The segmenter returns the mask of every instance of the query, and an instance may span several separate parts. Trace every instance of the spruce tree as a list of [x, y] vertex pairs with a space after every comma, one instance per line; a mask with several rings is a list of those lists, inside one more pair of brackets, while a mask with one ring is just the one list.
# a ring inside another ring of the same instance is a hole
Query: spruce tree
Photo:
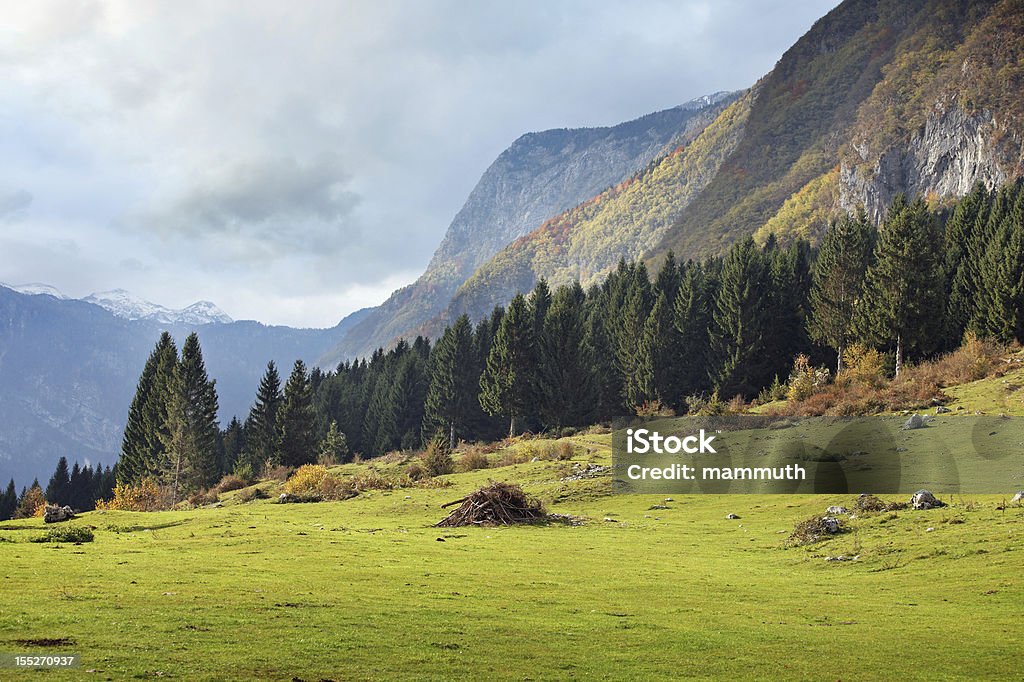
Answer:
[[654, 291], [655, 297], [660, 294], [664, 296], [670, 307], [675, 300], [682, 280], [683, 270], [677, 262], [674, 252], [670, 250], [656, 278], [654, 286]]
[[984, 334], [1005, 343], [1024, 339], [1024, 194], [1018, 183], [1016, 200], [996, 227], [991, 239], [981, 268], [983, 288], [979, 294], [983, 305], [979, 325]]
[[533, 322], [534, 336], [538, 343], [543, 333], [544, 323], [547, 314], [552, 302], [552, 295], [548, 284], [545, 278], [541, 277], [537, 282], [529, 298], [529, 306], [530, 312]]
[[980, 245], [975, 243], [977, 233], [984, 231], [991, 195], [980, 180], [970, 193], [959, 201], [946, 225], [944, 249], [944, 268], [946, 279], [946, 329], [944, 334], [948, 347], [954, 346], [960, 342], [972, 319], [976, 317], [978, 290], [977, 291], [979, 259], [982, 252]]
[[616, 367], [623, 381], [623, 399], [626, 409], [634, 414], [637, 408], [654, 397], [653, 369], [642, 347], [644, 329], [651, 307], [649, 303], [651, 288], [644, 268], [642, 272], [631, 267], [628, 276], [622, 281], [623, 293], [617, 313], [614, 338]]
[[89, 488], [91, 485], [91, 480], [87, 479], [87, 474], [88, 468], [82, 468], [76, 460], [69, 478], [68, 495], [66, 504], [70, 505], [74, 509], [80, 511], [87, 510], [89, 503]]
[[284, 395], [279, 418], [280, 448], [282, 464], [295, 467], [316, 462], [315, 417], [313, 410], [311, 390], [305, 364], [302, 360], [296, 360], [284, 390]]
[[679, 389], [676, 366], [678, 358], [674, 354], [675, 339], [677, 335], [674, 329], [672, 308], [664, 291], [659, 291], [653, 308], [644, 325], [640, 348], [641, 364], [641, 372], [645, 377], [649, 377], [651, 395], [665, 406], [674, 406], [679, 404], [682, 396], [676, 394]]
[[218, 402], [214, 382], [208, 378], [197, 333], [192, 333], [187, 338], [174, 374], [168, 413], [168, 431], [165, 441], [168, 458], [166, 478], [172, 488], [172, 497], [176, 501], [181, 493], [193, 492], [210, 486], [216, 481], [219, 428], [217, 421]]
[[842, 359], [845, 350], [854, 338], [853, 322], [864, 284], [864, 279], [874, 244], [875, 232], [862, 209], [855, 218], [847, 216], [832, 224], [823, 236], [815, 265], [810, 297], [811, 313], [808, 322], [808, 330], [812, 339], [834, 350], [837, 355], [837, 373], [842, 370]]
[[131, 405], [123, 438], [118, 473], [120, 483], [134, 483], [146, 477], [160, 477], [166, 462], [166, 450], [168, 411], [170, 400], [170, 388], [178, 358], [177, 350], [171, 335], [164, 331], [146, 362]]
[[16, 488], [12, 477], [4, 493], [0, 497], [0, 521], [11, 519], [14, 515], [15, 510], [17, 509], [18, 499]]
[[532, 406], [536, 380], [534, 327], [531, 312], [522, 294], [517, 294], [510, 303], [502, 319], [488, 357], [486, 369], [480, 379], [480, 404], [489, 414], [506, 416], [509, 420], [509, 436], [516, 435], [519, 419], [527, 414]]
[[232, 472], [242, 459], [245, 443], [243, 426], [237, 417], [233, 416], [228, 426], [221, 434], [221, 447], [223, 454], [223, 459], [221, 465], [221, 474], [228, 474]]
[[771, 286], [769, 269], [766, 257], [756, 246], [750, 237], [731, 248], [723, 263], [720, 282], [715, 303], [713, 344], [716, 357], [716, 387], [722, 396], [729, 397], [736, 395], [751, 396], [771, 381], [773, 365], [766, 352], [766, 338], [771, 332], [770, 304]]
[[71, 498], [71, 483], [67, 458], [62, 456], [57, 463], [56, 468], [48, 483], [45, 492], [45, 496], [48, 502], [62, 506], [70, 504]]
[[583, 340], [584, 353], [590, 369], [590, 383], [593, 388], [594, 418], [603, 421], [624, 414], [622, 378], [615, 365], [615, 354], [609, 332], [609, 293], [595, 286], [588, 291], [585, 315], [585, 330]]
[[682, 398], [703, 393], [710, 388], [709, 368], [711, 357], [709, 350], [712, 321], [712, 310], [717, 283], [715, 272], [708, 265], [688, 263], [684, 270], [679, 289], [673, 308], [673, 327], [676, 334], [676, 390]]
[[245, 436], [244, 461], [257, 473], [269, 462], [276, 462], [280, 461], [278, 415], [283, 400], [279, 373], [274, 362], [270, 361], [259, 384], [254, 404], [251, 408], [244, 427]]
[[337, 422], [332, 420], [329, 425], [327, 432], [319, 447], [319, 459], [320, 463], [341, 464], [350, 460], [350, 453], [345, 435], [338, 428]]
[[922, 355], [935, 349], [943, 326], [944, 303], [942, 297], [944, 290], [940, 249], [942, 243], [937, 225], [921, 198], [908, 206], [901, 194], [895, 200], [884, 223], [874, 251], [873, 262], [866, 271], [864, 305], [860, 307], [856, 325], [859, 332], [876, 344], [893, 347], [896, 376], [900, 374], [906, 353]]
[[537, 402], [542, 422], [548, 426], [582, 425], [590, 418], [594, 406], [593, 385], [589, 357], [584, 342], [585, 327], [584, 320], [585, 293], [576, 281], [570, 286], [559, 287], [546, 314], [538, 349]]
[[454, 449], [459, 435], [464, 435], [463, 430], [477, 410], [477, 396], [479, 388], [480, 365], [474, 346], [473, 334], [468, 315], [461, 315], [451, 327], [447, 328], [433, 349], [430, 359], [429, 378], [423, 427], [424, 441], [441, 429], [449, 435], [449, 446]]

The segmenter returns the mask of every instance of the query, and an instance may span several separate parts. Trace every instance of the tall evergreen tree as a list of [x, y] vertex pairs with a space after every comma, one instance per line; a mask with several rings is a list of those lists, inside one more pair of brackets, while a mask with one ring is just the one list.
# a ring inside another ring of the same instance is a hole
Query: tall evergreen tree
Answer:
[[18, 497], [13, 477], [9, 483], [4, 493], [0, 497], [0, 521], [10, 519], [13, 517], [18, 504]]
[[313, 410], [311, 390], [305, 364], [302, 360], [296, 360], [284, 390], [284, 396], [279, 418], [281, 462], [288, 466], [298, 466], [316, 462], [315, 416]]
[[1024, 339], [1024, 193], [1019, 182], [1016, 187], [1016, 197], [1011, 208], [1005, 213], [993, 233], [981, 269], [983, 287], [980, 293], [982, 308], [979, 318], [979, 326], [984, 334], [1005, 343]]
[[615, 314], [615, 352], [616, 366], [623, 381], [623, 399], [626, 409], [632, 413], [641, 405], [654, 398], [653, 368], [643, 350], [644, 327], [651, 310], [651, 289], [646, 270], [640, 263], [636, 268], [630, 266], [627, 276], [619, 282], [622, 289], [621, 302]]
[[864, 284], [864, 278], [870, 261], [875, 238], [874, 228], [869, 224], [865, 213], [861, 210], [855, 218], [847, 216], [832, 224], [823, 236], [814, 269], [813, 282], [810, 295], [811, 314], [808, 321], [808, 330], [812, 339], [834, 350], [837, 355], [837, 373], [842, 370], [842, 358], [845, 350], [854, 338], [853, 322]]
[[588, 353], [584, 343], [585, 326], [584, 321], [585, 294], [577, 281], [569, 286], [559, 287], [547, 312], [538, 347], [537, 402], [542, 421], [549, 426], [583, 425], [590, 417], [594, 406], [593, 385]]
[[519, 419], [527, 414], [532, 406], [536, 380], [534, 327], [531, 312], [523, 296], [518, 293], [510, 303], [502, 319], [489, 354], [486, 369], [480, 379], [480, 404], [489, 414], [506, 416], [509, 420], [509, 435], [516, 435]]
[[943, 281], [940, 249], [942, 242], [938, 227], [921, 198], [908, 205], [902, 195], [895, 199], [881, 231], [874, 251], [873, 262], [866, 271], [864, 305], [860, 307], [857, 326], [859, 332], [877, 344], [894, 347], [895, 373], [900, 374], [906, 353], [924, 355], [935, 348], [943, 325]]
[[546, 279], [542, 277], [537, 281], [529, 299], [529, 306], [530, 312], [533, 322], [534, 336], [538, 343], [543, 332], [545, 318], [552, 302], [552, 296], [551, 291]]
[[676, 355], [677, 369], [676, 374], [677, 390], [681, 399], [686, 396], [701, 394], [710, 388], [710, 333], [712, 325], [712, 311], [717, 283], [717, 271], [708, 264], [689, 263], [685, 268], [673, 309], [673, 326], [677, 338]]
[[63, 456], [58, 461], [56, 468], [48, 483], [45, 492], [45, 496], [48, 502], [62, 506], [70, 504], [71, 498], [71, 483], [67, 458]]
[[268, 462], [280, 461], [278, 416], [283, 401], [280, 376], [274, 362], [270, 361], [259, 384], [254, 404], [251, 408], [244, 427], [246, 437], [243, 460], [251, 466], [254, 472], [258, 472]]
[[677, 335], [673, 326], [673, 311], [664, 291], [659, 291], [653, 308], [644, 325], [640, 344], [641, 370], [642, 375], [649, 378], [651, 395], [664, 405], [674, 406], [680, 403], [682, 396], [677, 394], [679, 387], [676, 365], [678, 359], [674, 354], [673, 342]]
[[223, 458], [221, 465], [221, 474], [231, 473], [242, 459], [245, 444], [244, 429], [237, 416], [233, 416], [227, 427], [221, 434], [221, 439]]
[[770, 306], [771, 282], [767, 259], [750, 238], [738, 243], [730, 250], [723, 263], [719, 287], [715, 303], [713, 344], [717, 362], [716, 387], [723, 396], [752, 395], [771, 381], [773, 372], [772, 358], [766, 354], [766, 338], [771, 332]]
[[468, 315], [461, 315], [451, 327], [447, 328], [433, 349], [430, 360], [430, 381], [427, 393], [423, 430], [423, 441], [427, 440], [442, 428], [449, 436], [449, 447], [454, 448], [460, 434], [477, 410], [477, 396], [479, 389], [480, 368], [474, 346], [473, 334]]
[[174, 373], [168, 413], [168, 432], [165, 442], [169, 462], [167, 478], [171, 485], [173, 498], [177, 500], [182, 492], [192, 492], [212, 485], [217, 479], [217, 455], [219, 440], [219, 426], [217, 420], [218, 401], [214, 383], [207, 374], [198, 337], [194, 332], [187, 337]]
[[585, 314], [585, 328], [583, 342], [585, 356], [589, 359], [590, 381], [594, 395], [594, 419], [607, 420], [624, 413], [623, 398], [623, 382], [615, 363], [615, 354], [611, 336], [608, 331], [610, 324], [609, 292], [595, 286], [590, 289], [587, 295]]
[[946, 225], [944, 249], [944, 269], [946, 280], [946, 326], [945, 335], [948, 347], [959, 343], [972, 320], [976, 317], [978, 290], [978, 271], [983, 251], [980, 244], [975, 243], [977, 234], [983, 231], [987, 222], [988, 210], [992, 197], [983, 183], [979, 181], [970, 193], [959, 201]]
[[160, 477], [166, 462], [166, 450], [168, 411], [170, 400], [170, 389], [178, 359], [177, 349], [171, 335], [164, 331], [146, 362], [130, 407], [121, 450], [119, 473], [121, 483], [133, 483], [145, 477]]

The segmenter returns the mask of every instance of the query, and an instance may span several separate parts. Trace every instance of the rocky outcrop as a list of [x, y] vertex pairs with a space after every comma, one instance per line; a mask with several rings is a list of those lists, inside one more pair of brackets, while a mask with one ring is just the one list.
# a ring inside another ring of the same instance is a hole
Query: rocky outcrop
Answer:
[[[1012, 131], [1002, 130], [998, 120], [989, 110], [968, 114], [958, 103], [943, 102], [927, 119], [925, 125], [912, 136], [907, 144], [893, 147], [881, 154], [870, 171], [865, 172], [863, 165], [844, 162], [840, 170], [840, 200], [843, 208], [849, 212], [862, 205], [873, 220], [880, 221], [895, 196], [900, 192], [910, 195], [964, 196], [978, 181], [991, 188], [1003, 183], [1018, 173], [1024, 157], [1020, 136]], [[865, 162], [870, 161], [868, 149], [853, 142], [851, 146]]]

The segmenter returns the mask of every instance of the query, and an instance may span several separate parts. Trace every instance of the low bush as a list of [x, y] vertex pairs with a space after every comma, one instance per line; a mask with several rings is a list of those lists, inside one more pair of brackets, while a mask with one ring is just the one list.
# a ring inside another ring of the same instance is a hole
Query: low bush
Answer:
[[94, 536], [93, 531], [88, 527], [80, 526], [78, 527], [64, 527], [51, 529], [47, 533], [32, 540], [32, 542], [43, 543], [73, 543], [77, 544], [94, 541]]
[[96, 510], [139, 511], [147, 512], [169, 509], [171, 505], [171, 495], [169, 491], [159, 486], [153, 478], [145, 478], [135, 484], [120, 484], [115, 487], [113, 499], [97, 501]]
[[490, 464], [488, 457], [480, 449], [474, 448], [470, 448], [463, 453], [458, 463], [458, 469], [463, 472], [467, 472], [477, 470], [489, 468]]
[[454, 464], [448, 439], [447, 434], [439, 431], [428, 445], [423, 457], [423, 464], [431, 477], [453, 473], [454, 469]]
[[327, 468], [321, 465], [306, 464], [300, 467], [284, 484], [284, 492], [297, 497], [320, 496], [322, 482], [330, 475]]
[[192, 494], [188, 500], [188, 504], [193, 507], [200, 507], [213, 504], [219, 501], [218, 493], [214, 490], [201, 490]]
[[260, 499], [266, 499], [270, 496], [262, 489], [254, 486], [249, 488], [243, 489], [236, 498], [240, 503], [248, 503]]
[[429, 472], [421, 462], [412, 462], [406, 469], [406, 474], [412, 481], [419, 481], [430, 478]]
[[241, 478], [240, 476], [233, 474], [228, 474], [221, 479], [221, 481], [211, 490], [217, 493], [223, 493], [241, 489], [247, 487], [250, 482]]

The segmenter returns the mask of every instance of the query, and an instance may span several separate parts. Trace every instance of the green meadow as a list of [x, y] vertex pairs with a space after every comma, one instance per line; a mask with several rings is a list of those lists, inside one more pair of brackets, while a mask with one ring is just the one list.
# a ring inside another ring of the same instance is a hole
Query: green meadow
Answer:
[[[809, 546], [786, 547], [793, 525], [835, 503], [853, 507], [853, 496], [610, 495], [611, 476], [564, 482], [575, 463], [610, 464], [610, 435], [576, 436], [573, 462], [542, 460], [446, 476], [451, 486], [368, 492], [347, 501], [280, 505], [274, 498], [240, 504], [236, 492], [223, 495], [221, 507], [157, 513], [91, 512], [68, 523], [93, 528], [93, 543], [30, 543], [45, 532], [39, 519], [0, 523], [0, 653], [80, 653], [83, 665], [71, 671], [0, 671], [2, 679], [350, 680], [355, 679], [648, 679], [681, 678], [784, 679], [1008, 679], [1021, 675], [1024, 509], [1006, 505], [1010, 496], [945, 497], [947, 509], [866, 514], [848, 521], [848, 532]], [[509, 527], [433, 528], [446, 512], [439, 505], [462, 497], [491, 479], [515, 482], [545, 502], [549, 511], [581, 518], [583, 523]], [[397, 467], [378, 463], [341, 466], [345, 473]], [[526, 440], [508, 447], [534, 450], [544, 442]], [[273, 496], [278, 483], [263, 482]]]

